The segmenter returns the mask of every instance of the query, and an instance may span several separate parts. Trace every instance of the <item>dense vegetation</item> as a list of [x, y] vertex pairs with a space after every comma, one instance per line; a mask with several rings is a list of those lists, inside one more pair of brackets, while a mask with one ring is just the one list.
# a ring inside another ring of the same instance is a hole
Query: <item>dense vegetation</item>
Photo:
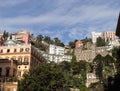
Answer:
[[86, 88], [85, 85], [86, 76], [87, 64], [85, 61], [75, 62], [77, 61], [69, 62], [65, 61], [59, 64], [57, 64], [53, 62], [47, 63], [43, 63], [39, 64], [39, 65], [29, 72], [25, 74], [24, 74], [23, 78], [24, 79], [19, 82], [19, 91], [27, 91], [25, 90], [34, 91], [70, 91], [70, 88], [77, 88], [83, 90], [81, 89], [85, 89], [82, 91], [85, 91]]

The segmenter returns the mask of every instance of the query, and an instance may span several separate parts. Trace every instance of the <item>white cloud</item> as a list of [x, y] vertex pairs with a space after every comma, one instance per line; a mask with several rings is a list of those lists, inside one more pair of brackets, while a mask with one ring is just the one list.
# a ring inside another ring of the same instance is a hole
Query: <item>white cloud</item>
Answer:
[[[41, 25], [41, 27], [47, 27], [47, 29], [41, 28], [36, 30], [44, 29], [44, 31], [41, 30], [40, 32], [46, 35], [51, 35], [52, 37], [57, 36], [61, 38], [62, 40], [66, 36], [62, 36], [67, 32], [68, 33], [68, 37], [71, 39], [76, 39], [81, 37], [79, 36], [90, 36], [90, 32], [93, 31], [104, 31], [108, 29], [115, 29], [115, 27], [117, 20], [118, 15], [120, 8], [117, 4], [113, 4], [114, 2], [111, 1], [104, 4], [105, 3], [101, 3], [101, 1], [97, 2], [98, 1], [94, 2], [94, 3], [88, 0], [82, 1], [86, 3], [84, 4], [80, 3], [79, 0], [68, 0], [70, 1], [64, 0], [54, 0], [54, 2], [52, 3], [55, 7], [50, 11], [36, 15], [37, 16], [32, 16], [31, 13], [25, 15], [21, 15], [14, 17], [0, 17], [0, 24], [1, 26], [4, 25], [8, 27], [9, 28], [7, 29], [12, 31], [12, 27], [14, 27], [13, 30], [18, 29], [16, 26], [22, 26], [20, 27], [27, 26], [24, 28], [30, 29], [31, 31], [35, 30], [31, 28], [35, 26], [33, 25]], [[4, 5], [2, 6], [1, 2], [4, 0], [0, 0], [0, 7], [5, 7], [3, 6], [9, 5], [14, 5], [22, 3], [26, 1], [27, 0], [15, 0], [12, 2], [10, 2], [14, 0], [6, 0], [3, 4]], [[50, 28], [52, 26], [58, 26], [64, 28], [59, 30], [60, 29], [49, 30], [49, 26]], [[79, 26], [79, 24], [82, 24], [86, 26]], [[39, 9], [34, 11], [36, 11], [37, 14], [39, 11]], [[112, 3], [114, 7], [114, 8], [110, 6]], [[30, 25], [31, 29], [29, 27]], [[85, 32], [87, 33], [84, 33]]]

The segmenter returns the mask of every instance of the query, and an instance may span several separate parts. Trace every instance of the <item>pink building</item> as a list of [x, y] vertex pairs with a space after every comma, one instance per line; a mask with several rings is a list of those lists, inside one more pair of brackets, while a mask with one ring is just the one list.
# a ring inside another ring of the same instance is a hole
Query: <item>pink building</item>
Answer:
[[24, 30], [20, 31], [16, 33], [12, 34], [12, 38], [17, 40], [20, 41], [24, 42], [25, 44], [29, 44], [30, 42], [30, 33], [28, 31]]
[[78, 40], [75, 44], [75, 47], [78, 48], [82, 46], [83, 46], [83, 45], [82, 41]]
[[107, 41], [111, 41], [115, 40], [115, 32], [111, 31], [107, 31], [105, 32], [104, 32], [103, 36], [106, 42]]

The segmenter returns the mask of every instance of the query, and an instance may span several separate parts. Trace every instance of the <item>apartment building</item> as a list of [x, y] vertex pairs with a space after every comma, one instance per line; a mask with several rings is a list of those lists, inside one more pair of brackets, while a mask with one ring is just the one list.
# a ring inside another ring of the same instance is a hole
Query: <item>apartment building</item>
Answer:
[[103, 33], [103, 37], [106, 43], [107, 42], [114, 41], [115, 39], [115, 32], [111, 31], [107, 31]]
[[72, 56], [70, 55], [65, 55], [65, 48], [60, 46], [53, 45], [49, 45], [49, 52], [47, 53], [43, 53], [43, 55], [46, 60], [53, 61], [56, 63], [59, 63], [63, 61], [69, 61], [70, 62], [72, 58]]
[[92, 32], [92, 42], [95, 43], [96, 43], [98, 37], [102, 37], [102, 33], [100, 32]]
[[65, 48], [60, 46], [52, 45], [50, 43], [49, 48], [49, 54], [60, 55], [64, 55], [65, 51]]
[[57, 55], [51, 54], [43, 53], [44, 58], [50, 62], [54, 61], [55, 63], [59, 63], [63, 61], [67, 61], [70, 62], [72, 58], [72, 56], [70, 55]]
[[21, 76], [25, 73], [24, 72], [29, 71], [29, 69], [30, 69], [39, 63], [42, 63], [40, 62], [45, 61], [44, 57], [42, 57], [42, 55], [40, 51], [38, 51], [40, 50], [36, 48], [30, 44], [20, 44], [19, 42], [10, 40], [11, 41], [7, 41], [8, 43], [8, 44], [7, 46], [7, 42], [5, 46], [1, 46], [0, 49], [0, 59], [4, 59], [15, 60], [17, 61], [17, 76], [19, 77], [23, 77]]
[[30, 42], [30, 33], [26, 30], [22, 30], [16, 33], [13, 33], [12, 35], [12, 39], [23, 42], [26, 44], [29, 44]]

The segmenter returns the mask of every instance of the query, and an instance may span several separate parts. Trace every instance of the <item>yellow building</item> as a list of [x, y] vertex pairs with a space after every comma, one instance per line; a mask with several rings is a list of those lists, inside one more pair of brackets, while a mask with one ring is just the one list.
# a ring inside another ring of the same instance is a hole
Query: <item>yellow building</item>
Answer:
[[17, 70], [17, 64], [16, 60], [1, 59], [0, 60], [0, 91], [17, 91], [18, 84], [16, 84], [18, 83], [14, 81], [17, 81], [15, 78]]
[[8, 40], [6, 44], [5, 42], [5, 46], [0, 46], [0, 59], [7, 59], [12, 60], [10, 59], [18, 61], [17, 62], [17, 75], [18, 77], [22, 77], [23, 73], [27, 71], [39, 63], [45, 60], [42, 56], [41, 51], [40, 53], [39, 49], [36, 48], [30, 44], [22, 44], [15, 42], [17, 41], [9, 40], [9, 42]]

